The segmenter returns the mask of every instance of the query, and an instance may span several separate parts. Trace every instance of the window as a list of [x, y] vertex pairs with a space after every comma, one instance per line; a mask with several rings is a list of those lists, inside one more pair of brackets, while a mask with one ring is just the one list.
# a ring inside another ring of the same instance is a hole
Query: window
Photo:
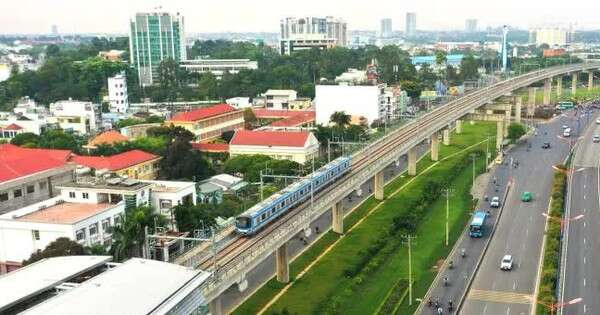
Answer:
[[7, 201], [8, 199], [8, 193], [6, 192], [2, 193], [0, 193], [0, 201]]
[[79, 229], [81, 230], [76, 231], [76, 240], [79, 241], [84, 241], [85, 239], [85, 233], [84, 229]]
[[44, 182], [39, 182], [39, 190], [46, 190], [47, 188], [47, 182], [43, 181]]
[[22, 196], [22, 189], [17, 189], [13, 191], [13, 194], [14, 198], [17, 198]]
[[69, 198], [75, 198], [76, 197], [75, 192], [71, 192], [73, 191], [69, 192]]
[[40, 237], [39, 230], [32, 230], [32, 235], [35, 241], [36, 240], [40, 240]]
[[94, 236], [94, 235], [98, 234], [98, 225], [99, 224], [95, 223], [89, 226], [89, 232], [90, 236]]
[[35, 189], [35, 186], [33, 185], [28, 185], [26, 189], [27, 193], [29, 194], [34, 193]]
[[164, 199], [160, 199], [159, 204], [161, 209], [170, 209], [172, 206], [172, 201], [170, 200]]
[[105, 233], [110, 233], [111, 226], [110, 223], [110, 218], [109, 218], [102, 220], [102, 231]]
[[83, 193], [82, 194], [82, 198], [85, 199], [89, 199], [89, 193], [85, 192]]

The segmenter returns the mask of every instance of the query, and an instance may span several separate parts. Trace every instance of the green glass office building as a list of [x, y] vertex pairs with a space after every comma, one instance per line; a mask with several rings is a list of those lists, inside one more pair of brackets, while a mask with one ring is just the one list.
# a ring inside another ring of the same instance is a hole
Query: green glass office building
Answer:
[[136, 68], [140, 85], [145, 86], [152, 85], [158, 83], [157, 72], [160, 62], [165, 59], [170, 58], [179, 61], [186, 59], [186, 54], [184, 24], [184, 17], [178, 13], [175, 15], [163, 12], [153, 12], [151, 13], [138, 13], [130, 21], [130, 57], [131, 65]]

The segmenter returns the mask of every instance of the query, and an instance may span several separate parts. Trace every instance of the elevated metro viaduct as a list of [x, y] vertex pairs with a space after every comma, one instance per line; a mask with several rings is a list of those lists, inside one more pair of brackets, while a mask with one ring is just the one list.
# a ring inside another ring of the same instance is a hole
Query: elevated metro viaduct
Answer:
[[[544, 81], [544, 94], [549, 96], [543, 100], [549, 104], [553, 77], [560, 83], [563, 75], [571, 75], [573, 93], [577, 88], [578, 73], [585, 72], [589, 73], [588, 89], [593, 85], [593, 71], [600, 69], [600, 63], [583, 63], [547, 68], [521, 75], [477, 90], [441, 106], [394, 130], [353, 155], [353, 169], [345, 177], [315, 195], [313, 208], [308, 201], [292, 210], [253, 237], [247, 238], [238, 237], [231, 242], [235, 247], [225, 246], [217, 256], [217, 270], [213, 270], [213, 276], [197, 290], [210, 302], [209, 307], [212, 315], [223, 314], [219, 295], [236, 283], [241, 291], [247, 288], [246, 274], [250, 272], [261, 262], [275, 252], [276, 258], [276, 275], [280, 282], [289, 282], [289, 258], [287, 252], [287, 242], [300, 232], [309, 228], [309, 224], [327, 211], [331, 211], [333, 217], [332, 230], [340, 235], [344, 232], [341, 200], [359, 188], [363, 183], [372, 178], [374, 183], [374, 197], [380, 200], [384, 198], [383, 170], [404, 155], [408, 155], [408, 175], [416, 175], [417, 154], [415, 147], [426, 139], [430, 139], [430, 152], [432, 160], [437, 161], [439, 157], [439, 135], [441, 131], [444, 145], [450, 145], [450, 129], [454, 124], [457, 133], [462, 132], [462, 120], [469, 114], [473, 114], [479, 108], [518, 89], [525, 88], [537, 82]], [[498, 119], [497, 124], [497, 148], [499, 149], [504, 137], [507, 119]], [[519, 122], [522, 102], [518, 97], [515, 103], [515, 120]], [[190, 266], [199, 267], [207, 267], [211, 264], [202, 265], [192, 259], [180, 263]], [[562, 88], [562, 83], [556, 86]]]

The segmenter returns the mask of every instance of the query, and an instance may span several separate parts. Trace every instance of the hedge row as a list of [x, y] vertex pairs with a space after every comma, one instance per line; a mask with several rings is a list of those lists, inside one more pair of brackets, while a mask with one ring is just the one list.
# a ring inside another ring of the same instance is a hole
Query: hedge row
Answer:
[[398, 306], [403, 300], [407, 292], [408, 287], [409, 283], [407, 279], [399, 279], [391, 290], [385, 301], [383, 303], [377, 313], [379, 315], [385, 315], [394, 314]]
[[[564, 211], [564, 202], [567, 177], [563, 171], [556, 171], [554, 175], [552, 187], [552, 199], [549, 214], [553, 219], [549, 220], [546, 235], [545, 248], [543, 256], [543, 262], [541, 278], [539, 289], [538, 301], [543, 304], [550, 305], [556, 302], [556, 291], [558, 278], [560, 255], [561, 233], [561, 222]], [[550, 314], [550, 310], [543, 307], [537, 307], [537, 314]]]
[[434, 170], [430, 172], [427, 176], [422, 178], [424, 184], [413, 191], [411, 196], [403, 196], [404, 209], [411, 209], [407, 211], [403, 211], [393, 218], [384, 237], [378, 239], [365, 250], [358, 253], [362, 257], [354, 265], [347, 267], [344, 271], [344, 275], [352, 280], [346, 289], [338, 291], [327, 299], [319, 307], [319, 314], [338, 314], [341, 302], [344, 298], [352, 295], [369, 276], [383, 265], [390, 256], [396, 253], [403, 243], [402, 235], [415, 233], [420, 221], [432, 207], [431, 206], [441, 195], [443, 189], [449, 185], [464, 169], [470, 166], [470, 158], [468, 153], [476, 152], [481, 155], [480, 149], [475, 151], [466, 152], [453, 159], [440, 162], [450, 164], [443, 172]]

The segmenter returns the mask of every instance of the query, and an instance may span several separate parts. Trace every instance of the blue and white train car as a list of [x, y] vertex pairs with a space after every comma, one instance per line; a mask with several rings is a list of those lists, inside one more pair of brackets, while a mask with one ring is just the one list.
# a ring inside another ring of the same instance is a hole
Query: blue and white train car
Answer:
[[237, 232], [244, 235], [252, 235], [265, 226], [300, 203], [311, 197], [311, 188], [316, 192], [327, 186], [349, 171], [351, 167], [351, 157], [340, 157], [315, 171], [311, 176], [305, 178], [293, 184], [255, 205], [237, 217], [235, 223]]

